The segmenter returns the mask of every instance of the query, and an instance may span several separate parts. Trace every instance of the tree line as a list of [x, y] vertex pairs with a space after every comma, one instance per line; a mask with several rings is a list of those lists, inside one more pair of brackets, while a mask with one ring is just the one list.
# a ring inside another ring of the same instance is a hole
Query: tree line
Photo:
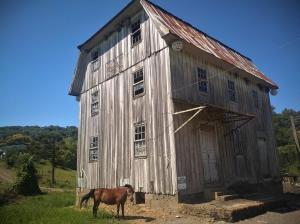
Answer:
[[292, 116], [297, 119], [295, 119], [295, 124], [297, 132], [298, 139], [300, 140], [300, 111], [296, 111], [291, 109], [285, 109], [280, 113], [276, 113], [273, 107], [272, 117], [275, 134], [277, 149], [279, 160], [280, 170], [282, 174], [287, 174], [285, 173], [291, 174], [300, 175], [300, 167], [299, 154], [296, 147], [295, 141], [292, 130], [290, 116]]
[[[0, 127], [0, 155], [6, 162], [7, 166], [15, 166], [19, 163], [20, 155], [26, 153], [33, 156], [34, 162], [39, 162], [42, 160], [47, 160], [51, 162], [52, 166], [52, 180], [54, 183], [54, 169], [58, 166], [62, 168], [76, 169], [77, 160], [76, 156], [77, 144], [77, 127], [71, 126], [67, 127], [51, 126], [42, 127], [36, 126], [9, 126], [7, 127]], [[295, 124], [299, 140], [300, 138], [300, 111], [296, 111], [291, 109], [284, 109], [281, 113], [276, 113], [273, 107], [272, 117], [274, 128], [281, 172], [282, 173], [300, 174], [300, 163], [291, 127], [290, 116], [297, 118]]]

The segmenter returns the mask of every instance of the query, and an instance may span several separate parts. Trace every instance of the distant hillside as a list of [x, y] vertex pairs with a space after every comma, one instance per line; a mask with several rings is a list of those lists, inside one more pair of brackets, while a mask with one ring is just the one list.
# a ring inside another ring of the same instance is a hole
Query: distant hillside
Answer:
[[62, 127], [58, 126], [47, 126], [43, 127], [37, 126], [3, 126], [5, 127], [0, 127], [0, 143], [5, 141], [6, 138], [15, 134], [23, 134], [37, 139], [42, 135], [54, 131], [61, 133], [63, 136], [67, 137], [71, 137], [75, 139], [77, 139], [77, 127], [73, 126]]

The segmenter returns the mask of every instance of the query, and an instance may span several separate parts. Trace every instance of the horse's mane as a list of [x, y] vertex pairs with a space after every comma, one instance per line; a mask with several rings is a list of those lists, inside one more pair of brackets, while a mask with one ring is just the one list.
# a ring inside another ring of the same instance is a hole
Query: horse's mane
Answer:
[[125, 184], [124, 187], [130, 188], [134, 188], [129, 184]]
[[124, 187], [131, 189], [133, 189], [133, 187], [129, 184], [125, 184]]

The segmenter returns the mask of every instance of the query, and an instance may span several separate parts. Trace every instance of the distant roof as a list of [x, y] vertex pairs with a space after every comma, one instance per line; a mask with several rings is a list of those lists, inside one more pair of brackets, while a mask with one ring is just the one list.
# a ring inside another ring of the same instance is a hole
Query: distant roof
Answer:
[[278, 88], [277, 84], [263, 74], [248, 57], [245, 56], [205, 33], [196, 28], [190, 24], [177, 17], [151, 2], [146, 0], [141, 0], [141, 4], [149, 10], [146, 10], [154, 14], [156, 18], [174, 34], [189, 43], [204, 51], [213, 55], [218, 58], [223, 60], [263, 80], [270, 84], [274, 88]]

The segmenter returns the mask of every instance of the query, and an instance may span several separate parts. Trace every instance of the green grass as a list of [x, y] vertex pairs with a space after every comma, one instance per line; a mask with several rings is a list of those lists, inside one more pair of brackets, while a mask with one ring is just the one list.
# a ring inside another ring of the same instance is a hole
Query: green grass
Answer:
[[[98, 217], [94, 218], [92, 215], [92, 208], [84, 209], [81, 210], [74, 207], [75, 201], [75, 191], [76, 171], [73, 170], [57, 168], [55, 173], [56, 185], [51, 187], [60, 188], [68, 191], [60, 192], [51, 192], [36, 196], [27, 196], [29, 197], [21, 196], [13, 197], [7, 200], [4, 200], [8, 194], [5, 192], [8, 188], [15, 180], [16, 172], [16, 168], [7, 168], [2, 160], [0, 163], [0, 203], [0, 224], [24, 224], [22, 223], [31, 224], [75, 224], [104, 223], [102, 224], [111, 223], [119, 223], [112, 214], [107, 213], [100, 209], [98, 211]], [[50, 174], [51, 167], [48, 161], [41, 164], [35, 164], [40, 177], [39, 184], [43, 187], [50, 187]]]
[[16, 174], [16, 170], [14, 169], [8, 169], [3, 161], [0, 161], [0, 193], [5, 191], [10, 188], [10, 187], [13, 183], [15, 180]]
[[67, 189], [75, 189], [76, 185], [76, 172], [75, 170], [67, 169], [56, 168], [55, 171], [55, 178], [56, 184], [53, 186], [51, 186], [50, 180], [51, 176], [51, 166], [50, 164], [47, 160], [45, 163], [41, 164], [37, 164], [36, 167], [38, 171], [38, 175], [41, 177], [39, 181], [40, 185], [41, 186], [46, 187], [54, 187], [58, 188]]
[[[65, 189], [70, 189], [75, 190], [76, 184], [76, 170], [57, 168], [55, 170], [55, 176], [56, 184], [52, 187], [50, 182], [51, 174], [51, 166], [49, 162], [50, 161], [46, 161], [41, 164], [36, 164], [36, 169], [37, 167], [39, 177], [40, 177], [39, 181], [39, 185], [42, 187], [51, 187]], [[15, 181], [16, 173], [16, 168], [7, 168], [6, 163], [5, 165], [4, 161], [0, 161], [0, 192], [2, 192], [6, 189]]]
[[10, 204], [0, 207], [0, 224], [19, 224], [23, 223], [30, 224], [69, 224], [102, 223], [102, 224], [109, 223], [119, 223], [119, 221], [115, 220], [112, 215], [105, 212], [99, 209], [97, 218], [93, 218], [91, 208], [79, 210], [79, 209], [73, 207], [75, 200], [75, 194], [71, 192], [52, 192], [47, 194], [36, 196], [27, 197], [23, 197], [14, 204]]

